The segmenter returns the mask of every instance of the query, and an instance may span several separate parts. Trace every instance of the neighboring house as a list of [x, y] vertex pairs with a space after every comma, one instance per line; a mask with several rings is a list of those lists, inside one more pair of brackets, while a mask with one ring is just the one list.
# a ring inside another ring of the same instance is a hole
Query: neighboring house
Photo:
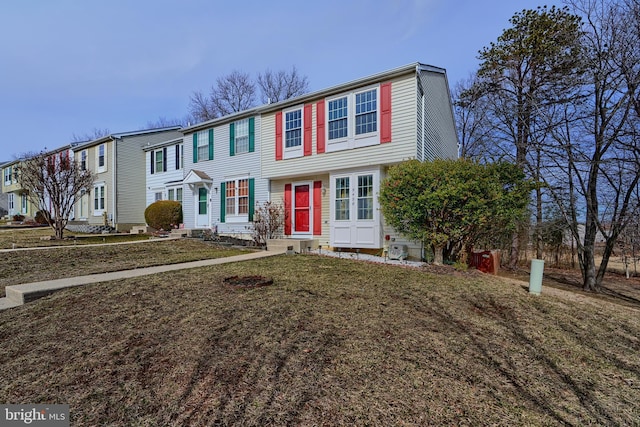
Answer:
[[395, 233], [383, 220], [378, 199], [380, 185], [390, 166], [409, 159], [430, 160], [436, 158], [457, 158], [458, 144], [446, 73], [444, 69], [417, 63], [409, 65], [261, 108], [261, 177], [270, 181], [271, 200], [283, 203], [287, 214], [285, 234], [291, 238], [314, 239], [324, 247], [381, 249], [392, 242], [408, 244], [411, 256], [422, 256], [420, 244], [408, 241]]
[[179, 126], [113, 134], [74, 146], [74, 159], [80, 163], [81, 167], [89, 169], [96, 174], [93, 191], [82, 195], [75, 208], [75, 220], [67, 228], [77, 231], [96, 231], [101, 228], [113, 228], [121, 232], [127, 232], [134, 226], [144, 225], [145, 198], [146, 190], [145, 157], [144, 147], [180, 137]]
[[[3, 182], [4, 181], [0, 181], [0, 217], [4, 217], [4, 216], [8, 215], [8, 197], [3, 188], [4, 187]], [[9, 163], [7, 162], [0, 162], [0, 172], [3, 172], [3, 168], [6, 163]]]
[[38, 210], [38, 207], [32, 203], [28, 195], [28, 191], [23, 190], [16, 180], [16, 167], [20, 164], [20, 160], [15, 160], [2, 165], [2, 193], [6, 193], [8, 217], [12, 217], [16, 215], [21, 215], [28, 219], [34, 218]]
[[183, 180], [184, 176], [183, 171], [184, 155], [183, 138], [178, 138], [144, 147], [146, 163], [146, 207], [157, 200], [175, 200], [182, 203], [183, 197]]
[[183, 213], [185, 228], [209, 228], [225, 234], [248, 237], [256, 206], [269, 200], [269, 181], [260, 177], [261, 127], [259, 109], [252, 109], [205, 122], [183, 129], [184, 139], [184, 184]]

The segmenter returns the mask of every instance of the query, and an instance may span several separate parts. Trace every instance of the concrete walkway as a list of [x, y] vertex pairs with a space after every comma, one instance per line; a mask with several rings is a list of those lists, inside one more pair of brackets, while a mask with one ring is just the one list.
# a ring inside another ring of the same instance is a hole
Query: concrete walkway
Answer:
[[228, 257], [150, 267], [81, 276], [38, 282], [9, 286], [5, 287], [6, 297], [0, 299], [0, 311], [19, 306], [62, 289], [89, 284], [156, 274], [165, 272], [209, 266], [233, 262], [247, 261], [282, 254], [286, 251], [260, 251]]

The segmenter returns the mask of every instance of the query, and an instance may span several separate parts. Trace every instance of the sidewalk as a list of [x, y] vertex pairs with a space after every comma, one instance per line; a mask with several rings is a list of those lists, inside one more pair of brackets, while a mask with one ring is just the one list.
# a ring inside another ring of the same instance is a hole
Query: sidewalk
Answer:
[[9, 286], [5, 288], [6, 297], [0, 299], [0, 311], [19, 306], [62, 289], [89, 284], [109, 281], [143, 276], [172, 271], [216, 265], [233, 262], [240, 262], [283, 254], [286, 251], [261, 251], [228, 257], [150, 267], [81, 276], [45, 281]]

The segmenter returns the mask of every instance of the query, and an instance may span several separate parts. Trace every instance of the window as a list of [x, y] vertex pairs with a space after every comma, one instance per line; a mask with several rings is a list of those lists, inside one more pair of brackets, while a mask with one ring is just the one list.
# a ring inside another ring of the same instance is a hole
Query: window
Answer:
[[98, 146], [98, 167], [99, 171], [104, 170], [105, 166], [105, 146], [106, 145], [102, 144]]
[[94, 186], [94, 215], [101, 215], [103, 210], [105, 209], [105, 188], [104, 184], [98, 184]]
[[21, 213], [24, 214], [28, 214], [28, 198], [27, 194], [22, 194], [21, 197]]
[[356, 135], [374, 132], [377, 130], [377, 105], [376, 88], [368, 91], [356, 94], [355, 99], [355, 107], [356, 105], [355, 118], [356, 126], [355, 131]]
[[154, 195], [154, 200], [157, 201], [163, 200], [162, 199], [162, 192], [155, 192]]
[[168, 200], [174, 200], [174, 189], [168, 189]]
[[177, 188], [176, 191], [176, 198], [175, 200], [180, 202], [181, 204], [182, 202], [182, 188]]
[[175, 148], [175, 169], [180, 171], [183, 167], [183, 145], [176, 145]]
[[285, 114], [285, 148], [298, 147], [302, 145], [302, 109], [298, 109], [293, 111], [287, 112]]
[[205, 130], [197, 133], [197, 161], [203, 161], [209, 159], [209, 142], [208, 137], [209, 131]]
[[237, 180], [227, 181], [225, 184], [226, 197], [225, 198], [225, 215], [248, 215], [249, 211], [249, 179], [239, 179]]
[[4, 184], [7, 185], [11, 185], [12, 183], [12, 167], [8, 167], [4, 169]]
[[235, 140], [234, 143], [235, 148], [234, 150], [234, 154], [243, 153], [249, 152], [249, 119], [245, 119], [234, 123], [234, 136]]
[[343, 97], [328, 102], [328, 140], [343, 138], [348, 137], [348, 102], [347, 97]]
[[364, 175], [362, 176], [358, 176], [358, 197], [357, 202], [358, 210], [357, 214], [358, 219], [373, 219], [373, 175]]
[[208, 192], [206, 188], [201, 187], [199, 188], [198, 197], [198, 214], [201, 215], [206, 215], [207, 213], [207, 204]]
[[8, 210], [9, 214], [13, 214], [14, 213], [15, 205], [14, 195], [13, 193], [9, 193], [8, 196]]
[[335, 220], [349, 220], [349, 177], [345, 177], [343, 178], [336, 178], [335, 210]]
[[157, 150], [159, 151], [155, 151], [155, 171], [156, 173], [165, 171], [164, 164], [165, 164], [164, 155], [164, 151], [162, 150]]
[[87, 151], [85, 150], [84, 149], [81, 153], [81, 162], [80, 166], [81, 170], [86, 170], [87, 168]]

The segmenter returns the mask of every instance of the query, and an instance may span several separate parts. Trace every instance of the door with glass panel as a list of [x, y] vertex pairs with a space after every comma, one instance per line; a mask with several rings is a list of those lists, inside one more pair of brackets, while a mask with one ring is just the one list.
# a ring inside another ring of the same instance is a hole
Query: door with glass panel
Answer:
[[209, 193], [207, 187], [200, 186], [195, 196], [196, 212], [196, 227], [201, 228], [209, 228]]

